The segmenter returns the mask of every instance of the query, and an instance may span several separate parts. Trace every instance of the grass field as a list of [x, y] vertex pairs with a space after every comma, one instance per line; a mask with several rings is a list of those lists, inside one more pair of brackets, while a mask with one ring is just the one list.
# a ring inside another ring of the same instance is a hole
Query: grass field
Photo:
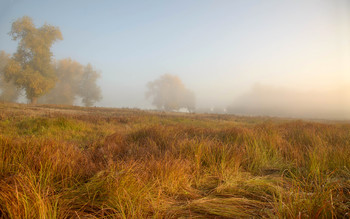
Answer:
[[0, 104], [0, 218], [205, 218], [233, 218], [237, 217], [288, 218], [341, 218], [350, 217], [350, 122], [304, 121], [258, 117], [242, 117], [222, 115], [166, 113], [126, 109], [92, 108], [40, 105]]

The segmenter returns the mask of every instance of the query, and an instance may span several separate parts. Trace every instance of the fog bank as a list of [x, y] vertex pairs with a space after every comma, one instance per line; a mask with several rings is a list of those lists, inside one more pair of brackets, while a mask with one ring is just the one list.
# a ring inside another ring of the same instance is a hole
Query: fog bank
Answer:
[[324, 90], [298, 90], [282, 87], [259, 84], [255, 84], [250, 90], [235, 100], [233, 104], [228, 107], [228, 112], [231, 113], [245, 115], [270, 116], [275, 116], [299, 118], [322, 119], [350, 119], [350, 86], [341, 86]]

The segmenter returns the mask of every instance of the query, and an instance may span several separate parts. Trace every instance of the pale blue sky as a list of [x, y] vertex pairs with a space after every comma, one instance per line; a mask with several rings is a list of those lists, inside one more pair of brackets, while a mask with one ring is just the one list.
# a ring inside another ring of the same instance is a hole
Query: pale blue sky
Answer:
[[25, 15], [32, 17], [36, 26], [40, 26], [45, 22], [59, 27], [65, 39], [54, 45], [53, 50], [56, 60], [69, 57], [84, 64], [89, 62], [103, 74], [99, 82], [102, 87], [104, 98], [98, 105], [120, 107], [151, 107], [144, 97], [145, 84], [165, 73], [177, 74], [189, 88], [196, 91], [198, 106], [227, 106], [237, 97], [246, 92], [256, 83], [306, 90], [310, 89], [323, 90], [332, 89], [350, 84], [350, 5], [348, 0], [267, 0], [263, 1], [259, 0], [191, 0], [157, 1], [153, 0], [131, 1], [63, 0], [59, 1], [47, 0], [0, 0], [0, 49], [10, 53], [15, 51], [17, 43], [10, 40], [8, 33], [14, 20]]

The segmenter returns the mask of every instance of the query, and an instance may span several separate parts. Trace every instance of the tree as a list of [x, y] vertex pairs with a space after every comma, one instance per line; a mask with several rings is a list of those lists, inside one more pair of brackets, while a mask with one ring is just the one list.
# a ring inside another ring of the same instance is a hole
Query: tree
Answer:
[[0, 100], [2, 101], [11, 102], [15, 102], [18, 98], [20, 94], [20, 90], [11, 82], [7, 82], [5, 79], [4, 70], [5, 66], [6, 66], [10, 59], [10, 55], [5, 53], [6, 52], [2, 51], [0, 53], [0, 91], [1, 89]]
[[73, 105], [80, 91], [80, 84], [82, 80], [84, 73], [84, 66], [77, 62], [68, 58], [58, 61], [55, 65], [55, 73], [57, 78], [57, 82], [54, 88], [48, 93], [40, 98], [39, 99], [39, 103], [60, 104]]
[[88, 107], [93, 106], [94, 103], [101, 100], [102, 99], [100, 86], [99, 88], [96, 83], [96, 82], [100, 75], [96, 70], [94, 70], [91, 64], [88, 64], [84, 69], [84, 74], [83, 72], [81, 83], [80, 82], [79, 95], [81, 96], [83, 104]]
[[85, 106], [91, 106], [97, 101], [101, 100], [101, 91], [96, 82], [100, 76], [98, 72], [94, 70], [91, 64], [84, 66], [76, 61], [72, 60], [68, 58], [69, 59], [64, 59], [57, 62], [55, 68], [55, 73], [57, 78], [57, 82], [54, 88], [48, 93], [39, 99], [39, 103], [60, 104], [73, 105], [76, 99], [80, 97], [82, 101]]
[[56, 79], [53, 65], [52, 64], [52, 53], [50, 49], [53, 43], [63, 39], [59, 28], [46, 24], [39, 28], [35, 27], [30, 17], [25, 16], [15, 21], [12, 25], [12, 28], [10, 34], [13, 40], [18, 40], [19, 44], [16, 52], [5, 67], [5, 77], [6, 81], [12, 81], [19, 89], [24, 89], [26, 96], [30, 101], [30, 102], [35, 104], [38, 98], [46, 93], [54, 87]]
[[153, 97], [152, 104], [154, 105], [160, 110], [170, 111], [177, 110], [182, 108], [186, 108], [190, 112], [194, 110], [195, 106], [195, 98], [194, 93], [186, 88], [182, 82], [179, 77], [169, 74], [165, 74], [158, 79], [154, 81], [149, 82], [147, 85], [148, 90], [146, 92], [146, 98]]

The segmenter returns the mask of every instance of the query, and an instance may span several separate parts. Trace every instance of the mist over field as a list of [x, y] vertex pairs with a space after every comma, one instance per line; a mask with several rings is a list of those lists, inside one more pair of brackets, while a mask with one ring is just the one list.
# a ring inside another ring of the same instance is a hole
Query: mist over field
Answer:
[[176, 0], [170, 1], [72, 0], [51, 1], [43, 0], [0, 0], [0, 218], [227, 218], [349, 218], [350, 202], [350, 0]]
[[[274, 0], [261, 2], [257, 1], [247, 2], [248, 1], [184, 1], [164, 2], [158, 1], [133, 3], [118, 1], [107, 1], [97, 4], [93, 1], [55, 2], [38, 1], [34, 3], [23, 1], [4, 1], [0, 3], [2, 10], [0, 25], [0, 50], [5, 51], [4, 56], [10, 57], [17, 51], [18, 41], [12, 40], [9, 34], [13, 22], [24, 16], [29, 16], [37, 28], [47, 24], [57, 27], [62, 34], [63, 38], [51, 45], [52, 59], [55, 65], [58, 82], [44, 94], [40, 94], [38, 101], [44, 103], [83, 105], [106, 107], [120, 107], [206, 113], [230, 113], [244, 115], [277, 116], [299, 118], [350, 119], [350, 4], [347, 0], [324, 1], [303, 1], [283, 2]], [[147, 98], [148, 84], [161, 78], [164, 75], [171, 75], [179, 79], [181, 86], [169, 85], [169, 89], [158, 89], [159, 94]], [[29, 99], [24, 90], [7, 90], [6, 86], [2, 90], [2, 100], [28, 103]], [[82, 88], [83, 69], [90, 65], [95, 77]], [[5, 93], [18, 95], [13, 98], [5, 98]], [[161, 98], [161, 103], [151, 98]], [[13, 86], [4, 81], [7, 87]]]
[[350, 119], [350, 95], [349, 86], [339, 87], [341, 86], [332, 89], [316, 90], [296, 90], [280, 87], [258, 84], [256, 84], [247, 92], [236, 99], [228, 109], [228, 112], [236, 114], [247, 115], [256, 115], [275, 116], [299, 118], [311, 118], [342, 119]]

